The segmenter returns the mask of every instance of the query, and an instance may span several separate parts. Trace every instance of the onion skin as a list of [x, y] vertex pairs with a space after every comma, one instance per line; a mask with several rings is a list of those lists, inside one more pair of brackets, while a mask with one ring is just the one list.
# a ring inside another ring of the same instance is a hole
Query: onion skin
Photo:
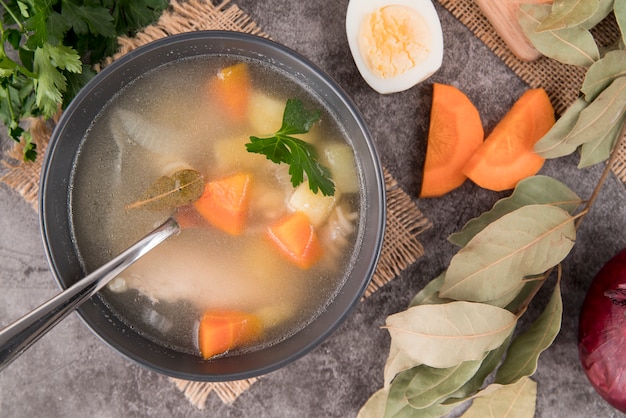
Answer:
[[611, 405], [622, 412], [626, 412], [626, 248], [607, 262], [596, 275], [586, 295], [581, 311], [579, 323], [578, 346], [581, 363], [590, 382], [597, 392]]

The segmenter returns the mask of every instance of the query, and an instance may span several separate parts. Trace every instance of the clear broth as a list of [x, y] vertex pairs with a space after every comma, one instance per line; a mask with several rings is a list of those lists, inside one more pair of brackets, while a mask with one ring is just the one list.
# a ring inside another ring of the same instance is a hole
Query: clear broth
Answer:
[[[153, 250], [120, 275], [124, 291], [102, 290], [101, 297], [124, 322], [146, 337], [162, 345], [185, 352], [198, 354], [197, 327], [203, 312], [212, 309], [230, 309], [259, 314], [265, 329], [263, 339], [233, 352], [263, 348], [289, 337], [310, 323], [332, 300], [350, 272], [358, 243], [362, 192], [336, 182], [337, 200], [329, 217], [318, 229], [326, 252], [322, 260], [308, 270], [303, 270], [286, 261], [263, 237], [267, 225], [291, 210], [287, 203], [292, 192], [285, 165], [275, 165], [260, 155], [248, 153], [243, 145], [251, 135], [264, 136], [280, 128], [276, 125], [270, 132], [259, 132], [259, 122], [225, 123], [220, 104], [213, 101], [204, 86], [220, 69], [242, 60], [228, 56], [207, 56], [181, 60], [161, 66], [133, 82], [107, 104], [84, 138], [75, 163], [70, 196], [71, 218], [75, 244], [85, 270], [90, 272], [112, 258], [166, 219], [172, 212], [127, 208], [169, 167], [190, 167], [200, 172], [207, 182], [240, 171], [251, 172], [254, 178], [251, 208], [246, 232], [240, 236], [232, 236], [213, 228], [185, 229]], [[254, 94], [283, 103], [289, 98], [299, 98], [308, 107], [322, 110], [321, 120], [304, 140], [311, 140], [323, 156], [327, 147], [350, 145], [346, 134], [316, 96], [281, 72], [261, 62], [245, 61], [251, 71]], [[353, 172], [359, 178], [359, 171], [352, 155]], [[145, 136], [148, 146], [132, 136]]]

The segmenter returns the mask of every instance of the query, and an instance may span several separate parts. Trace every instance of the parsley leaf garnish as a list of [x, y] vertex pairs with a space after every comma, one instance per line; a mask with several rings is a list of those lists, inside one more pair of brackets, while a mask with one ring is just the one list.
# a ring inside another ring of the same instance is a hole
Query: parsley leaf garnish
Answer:
[[24, 143], [24, 160], [35, 160], [36, 148], [29, 133], [19, 125], [27, 117], [41, 117], [48, 118], [54, 115], [59, 107], [65, 107], [80, 89], [95, 73], [92, 66], [116, 51], [118, 47], [117, 38], [121, 35], [131, 36], [138, 30], [154, 21], [168, 6], [167, 0], [0, 0], [0, 120], [5, 126], [10, 137], [16, 141]]
[[326, 196], [334, 196], [335, 186], [330, 174], [330, 170], [319, 163], [315, 149], [311, 144], [290, 135], [304, 134], [308, 133], [314, 123], [320, 119], [320, 112], [316, 110], [307, 111], [301, 101], [296, 99], [288, 99], [284, 110], [282, 126], [273, 136], [262, 138], [250, 135], [250, 142], [245, 144], [248, 152], [263, 154], [268, 159], [278, 164], [285, 163], [289, 165], [292, 186], [296, 187], [304, 181], [304, 174], [306, 174], [310, 190], [315, 193], [319, 191]]

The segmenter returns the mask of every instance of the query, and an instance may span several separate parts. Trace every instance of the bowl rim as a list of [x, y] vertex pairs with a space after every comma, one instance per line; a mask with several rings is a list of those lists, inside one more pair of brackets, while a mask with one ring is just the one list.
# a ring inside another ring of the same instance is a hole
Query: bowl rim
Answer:
[[[165, 47], [174, 48], [179, 45], [200, 40], [215, 42], [231, 41], [242, 42], [249, 48], [268, 48], [278, 54], [282, 58], [288, 58], [302, 65], [337, 98], [350, 114], [364, 139], [372, 169], [371, 176], [377, 195], [367, 203], [367, 210], [372, 211], [377, 227], [362, 239], [361, 248], [367, 244], [370, 248], [371, 258], [363, 262], [367, 264], [363, 270], [365, 276], [339, 314], [309, 343], [287, 356], [270, 364], [261, 364], [246, 371], [212, 375], [181, 372], [175, 368], [164, 367], [140, 358], [115, 341], [111, 341], [100, 332], [86, 312], [86, 307], [82, 306], [77, 309], [82, 322], [102, 341], [124, 357], [139, 365], [168, 376], [189, 380], [216, 381], [239, 380], [258, 376], [277, 370], [305, 355], [323, 342], [345, 321], [364, 293], [374, 273], [381, 253], [386, 223], [386, 193], [383, 172], [374, 141], [361, 113], [347, 93], [325, 72], [312, 62], [295, 51], [274, 41], [256, 35], [238, 32], [208, 30], [171, 35], [139, 47], [109, 64], [82, 88], [62, 114], [53, 131], [43, 160], [39, 189], [39, 212], [40, 232], [44, 244], [47, 261], [55, 280], [62, 290], [66, 287], [67, 278], [62, 278], [58, 263], [53, 251], [54, 243], [50, 241], [50, 235], [56, 225], [55, 216], [48, 213], [48, 190], [54, 183], [52, 171], [64, 129], [69, 121], [79, 113], [82, 105], [101, 84], [106, 82], [109, 76], [118, 72], [144, 55]], [[339, 293], [344, 291], [343, 285]], [[307, 330], [308, 326], [299, 332]]]

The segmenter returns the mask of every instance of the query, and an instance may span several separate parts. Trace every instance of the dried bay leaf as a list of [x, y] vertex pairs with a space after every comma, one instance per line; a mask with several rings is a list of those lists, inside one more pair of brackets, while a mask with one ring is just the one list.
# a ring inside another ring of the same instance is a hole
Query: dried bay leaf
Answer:
[[601, 22], [605, 18], [613, 11], [614, 0], [599, 0], [598, 8], [595, 13], [586, 20], [580, 24], [587, 29], [591, 29]]
[[586, 73], [585, 78], [581, 87], [581, 91], [585, 96], [585, 101], [591, 102], [616, 79], [626, 75], [626, 50], [614, 50], [606, 53], [604, 57], [593, 64]]
[[457, 405], [444, 405], [436, 404], [424, 409], [416, 409], [411, 407], [406, 400], [401, 401], [406, 404], [398, 410], [392, 409], [398, 402], [394, 399], [388, 399], [387, 407], [390, 412], [385, 411], [383, 418], [439, 418], [445, 416], [454, 409]]
[[578, 168], [585, 168], [590, 166], [607, 160], [617, 141], [621, 132], [622, 126], [624, 122], [624, 116], [604, 137], [599, 137], [592, 141], [586, 143], [581, 146], [581, 154]]
[[387, 404], [388, 390], [383, 388], [375, 392], [360, 409], [357, 415], [357, 418], [379, 418], [384, 416], [386, 404]]
[[549, 176], [537, 175], [522, 180], [518, 183], [511, 195], [496, 202], [491, 210], [482, 214], [482, 215], [467, 222], [461, 231], [451, 235], [448, 239], [451, 242], [462, 247], [466, 245], [474, 236], [494, 221], [511, 212], [523, 206], [534, 204], [547, 204], [558, 206], [572, 214], [581, 203], [581, 199], [568, 187], [561, 182]]
[[[394, 392], [397, 381], [400, 389], [404, 391], [409, 404], [414, 408], [419, 409], [423, 409], [443, 401], [450, 395], [460, 389], [467, 381], [471, 379], [480, 367], [482, 360], [466, 361], [449, 368], [435, 368], [423, 365], [417, 366], [398, 375], [391, 388], [390, 393]], [[408, 382], [402, 387], [404, 381]]]
[[509, 384], [514, 383], [527, 376], [531, 376], [536, 371], [539, 357], [542, 352], [550, 346], [558, 334], [561, 327], [563, 308], [560, 287], [557, 283], [550, 300], [543, 312], [531, 326], [524, 332], [515, 338], [508, 349], [506, 359], [496, 373], [495, 382], [502, 384]]
[[399, 373], [417, 366], [420, 364], [398, 347], [392, 339], [390, 347], [388, 358], [384, 368], [384, 387], [386, 388], [390, 387], [392, 381]]
[[620, 29], [621, 35], [622, 43], [626, 43], [626, 0], [614, 0], [614, 4], [613, 9], [616, 20]]
[[576, 124], [582, 111], [590, 104], [583, 98], [579, 98], [572, 103], [561, 117], [556, 122], [550, 130], [535, 144], [534, 149], [536, 153], [544, 158], [556, 158], [573, 153], [579, 146], [566, 141], [567, 136], [572, 130]]
[[[556, 206], [541, 204], [525, 205], [505, 215], [493, 222], [476, 235], [452, 258], [439, 294], [440, 297], [479, 302], [499, 300], [499, 306], [506, 306], [515, 296], [510, 290], [519, 287], [526, 277], [541, 274], [564, 259], [574, 245], [576, 234], [573, 218], [568, 212]], [[512, 296], [508, 302], [499, 298], [508, 294]]]
[[537, 29], [541, 22], [551, 14], [551, 4], [521, 4], [520, 9], [519, 22], [526, 36], [540, 53], [563, 63], [568, 64], [588, 67], [600, 58], [600, 53], [597, 45], [589, 30], [580, 25], [558, 30], [549, 30], [538, 32]]
[[445, 277], [445, 271], [439, 276], [432, 280], [419, 292], [415, 296], [410, 302], [409, 307], [414, 306], [425, 304], [438, 304], [447, 303], [453, 301], [450, 299], [444, 299], [439, 297], [438, 293], [440, 288], [444, 281]]
[[493, 384], [485, 389], [486, 394], [475, 399], [470, 407], [461, 417], [466, 418], [533, 418], [535, 415], [536, 404], [537, 384], [529, 378], [524, 378], [514, 384], [501, 387], [496, 390], [488, 390], [496, 384]]
[[587, 108], [582, 111], [575, 126], [565, 139], [566, 142], [577, 146], [595, 140], [596, 138], [606, 136], [622, 117], [626, 111], [626, 77], [621, 77], [616, 79], [605, 89], [598, 96]]
[[552, 5], [551, 12], [538, 26], [536, 30], [540, 32], [548, 30], [555, 30], [562, 29], [578, 25], [588, 20], [594, 16], [599, 7], [599, 0], [555, 0]]
[[204, 183], [202, 175], [195, 170], [189, 169], [183, 169], [176, 172], [170, 176], [163, 176], [157, 179], [146, 191], [141, 199], [127, 206], [128, 210], [141, 207], [151, 210], [155, 210], [174, 209], [193, 202], [199, 198], [202, 194], [204, 189]]
[[452, 367], [464, 361], [479, 360], [489, 351], [501, 345], [514, 329], [517, 319], [511, 312], [491, 305], [464, 301], [456, 301], [445, 304], [415, 306], [387, 318], [385, 326], [397, 347], [418, 364], [423, 364], [433, 367], [443, 368]]
[[449, 399], [444, 403], [453, 403], [467, 400], [471, 396], [475, 395], [480, 390], [484, 383], [486, 378], [494, 371], [499, 364], [508, 347], [511, 336], [509, 336], [505, 342], [498, 347], [487, 354], [483, 360], [479, 368], [471, 379], [470, 379], [461, 387], [455, 392], [451, 394]]

